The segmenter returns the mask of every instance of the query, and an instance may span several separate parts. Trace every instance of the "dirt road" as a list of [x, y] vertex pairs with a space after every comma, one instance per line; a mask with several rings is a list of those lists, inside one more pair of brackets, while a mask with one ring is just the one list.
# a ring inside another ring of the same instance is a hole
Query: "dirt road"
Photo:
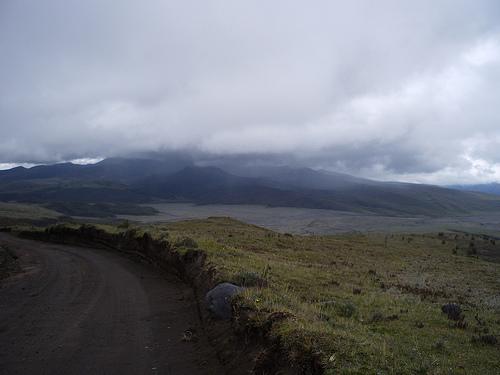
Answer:
[[0, 244], [8, 247], [18, 255], [24, 271], [3, 281], [0, 285], [0, 374], [7, 374], [190, 374], [223, 374], [224, 370], [219, 366], [214, 353], [201, 331], [191, 291], [174, 277], [166, 277], [147, 265], [139, 264], [117, 254], [107, 251], [50, 244], [21, 240], [0, 232]]

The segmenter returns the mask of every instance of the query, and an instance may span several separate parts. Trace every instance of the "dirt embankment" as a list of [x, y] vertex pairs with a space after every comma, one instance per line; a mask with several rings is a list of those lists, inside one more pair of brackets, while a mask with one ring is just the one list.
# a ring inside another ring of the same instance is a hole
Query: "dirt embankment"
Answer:
[[282, 350], [278, 340], [269, 338], [264, 330], [256, 331], [249, 322], [254, 312], [235, 310], [232, 322], [225, 322], [215, 319], [210, 315], [205, 307], [204, 298], [207, 292], [217, 284], [216, 271], [206, 263], [206, 255], [201, 249], [189, 249], [180, 253], [170, 241], [153, 239], [148, 233], [141, 234], [134, 230], [130, 230], [120, 233], [110, 233], [89, 225], [83, 225], [78, 228], [73, 228], [65, 226], [52, 226], [43, 231], [25, 231], [18, 234], [22, 237], [37, 240], [75, 245], [96, 247], [121, 252], [138, 260], [147, 262], [166, 272], [174, 272], [185, 282], [192, 286], [197, 301], [198, 311], [207, 335], [216, 349], [220, 360], [225, 366], [229, 374], [253, 373], [258, 374], [323, 374], [322, 368], [316, 363], [289, 363], [287, 356]]

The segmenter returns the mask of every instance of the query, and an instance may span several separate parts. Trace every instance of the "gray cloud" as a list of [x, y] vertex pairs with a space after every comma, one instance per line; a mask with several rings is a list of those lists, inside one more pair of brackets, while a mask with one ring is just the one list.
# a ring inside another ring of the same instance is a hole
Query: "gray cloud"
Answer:
[[186, 150], [219, 155], [254, 154], [285, 156], [303, 164], [379, 178], [431, 182], [500, 180], [500, 110], [497, 103], [500, 93], [500, 2], [492, 1], [294, 1], [135, 1], [67, 0], [27, 1], [4, 0], [0, 6], [0, 163], [25, 163], [101, 157], [145, 151]]

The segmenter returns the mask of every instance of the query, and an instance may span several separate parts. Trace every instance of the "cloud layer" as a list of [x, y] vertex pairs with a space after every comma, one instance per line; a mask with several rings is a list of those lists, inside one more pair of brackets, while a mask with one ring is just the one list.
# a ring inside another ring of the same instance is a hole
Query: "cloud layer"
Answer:
[[7, 0], [0, 2], [0, 165], [101, 157], [145, 151], [186, 150], [223, 155], [260, 154], [287, 155], [304, 164], [378, 178], [439, 183], [500, 180], [500, 2], [455, 0], [425, 1], [237, 1], [135, 1], [69, 0], [25, 1]]

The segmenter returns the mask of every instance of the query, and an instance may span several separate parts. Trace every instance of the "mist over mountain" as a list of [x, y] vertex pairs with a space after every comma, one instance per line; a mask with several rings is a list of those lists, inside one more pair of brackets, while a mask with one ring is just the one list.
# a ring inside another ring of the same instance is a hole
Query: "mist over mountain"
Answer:
[[8, 57], [0, 59], [0, 168], [23, 164], [43, 164], [82, 159], [106, 158], [152, 152], [179, 151], [238, 158], [238, 154], [290, 159], [284, 165], [333, 170], [374, 179], [439, 184], [481, 183], [500, 180], [499, 82], [500, 72], [500, 2], [492, 0], [462, 1], [334, 1], [318, 0], [314, 6], [304, 6], [304, 2], [289, 0], [239, 2], [213, 1], [123, 1], [87, 0], [83, 2], [2, 0], [0, 4], [0, 55]]
[[164, 201], [173, 202], [192, 202], [198, 204], [253, 204], [273, 206], [316, 208], [390, 215], [426, 215], [435, 216], [496, 210], [500, 208], [500, 201], [478, 193], [454, 190], [430, 185], [374, 181], [343, 174], [301, 167], [259, 165], [246, 163], [238, 166], [234, 163], [212, 162], [211, 166], [197, 165], [191, 158], [178, 156], [159, 159], [143, 158], [118, 158], [106, 159], [95, 164], [79, 165], [69, 163], [22, 168], [0, 171], [0, 200], [7, 201], [32, 202], [58, 204], [62, 202], [95, 204], [100, 203], [147, 203]]
[[169, 154], [159, 159], [147, 158], [111, 158], [105, 159], [97, 163], [84, 165], [69, 163], [61, 163], [49, 165], [40, 165], [29, 168], [22, 167], [18, 167], [7, 170], [0, 171], [0, 181], [5, 182], [23, 180], [34, 180], [54, 178], [59, 178], [109, 180], [124, 182], [129, 182], [155, 174], [169, 174], [177, 171], [186, 166], [192, 165], [193, 163], [188, 156], [177, 154]]

